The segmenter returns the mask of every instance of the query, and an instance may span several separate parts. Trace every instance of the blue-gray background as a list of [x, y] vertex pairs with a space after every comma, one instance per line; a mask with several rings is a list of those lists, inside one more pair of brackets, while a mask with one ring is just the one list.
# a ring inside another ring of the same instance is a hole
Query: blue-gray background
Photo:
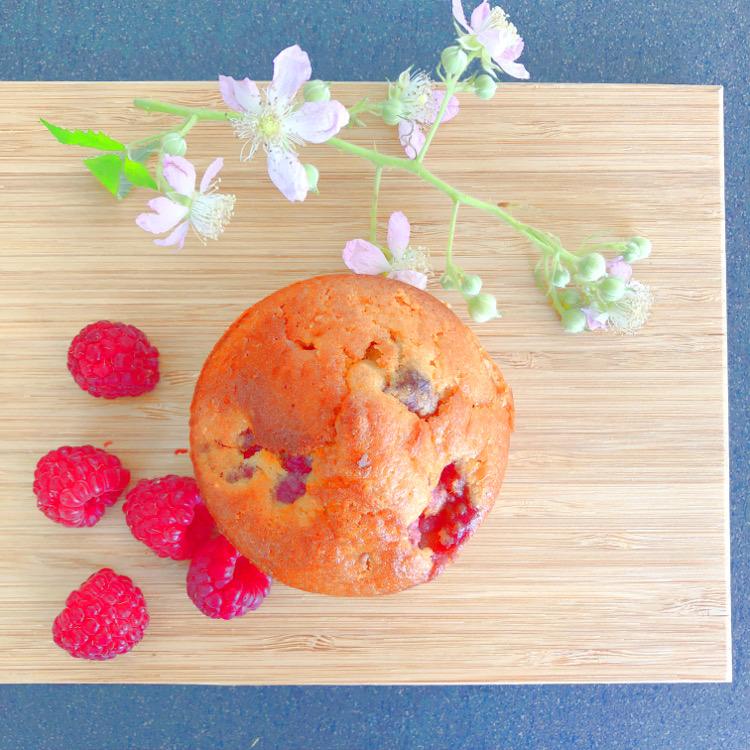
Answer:
[[[0, 748], [242, 749], [299, 748], [462, 748], [545, 749], [609, 748], [750, 750], [750, 684], [748, 680], [748, 525], [750, 398], [746, 373], [750, 358], [749, 331], [748, 126], [750, 122], [750, 4], [745, 0], [506, 0], [503, 4], [527, 42], [522, 59], [535, 81], [692, 84], [717, 84], [725, 87], [728, 317], [732, 529], [733, 685], [366, 687], [0, 686]], [[0, 80], [81, 80], [214, 79], [218, 73], [270, 79], [272, 59], [281, 48], [297, 42], [310, 54], [315, 76], [330, 80], [391, 80], [410, 64], [430, 71], [453, 36], [449, 0], [345, 2], [341, 0], [256, 1], [252, 0], [103, 0], [0, 0]], [[466, 0], [467, 16], [478, 0]]]

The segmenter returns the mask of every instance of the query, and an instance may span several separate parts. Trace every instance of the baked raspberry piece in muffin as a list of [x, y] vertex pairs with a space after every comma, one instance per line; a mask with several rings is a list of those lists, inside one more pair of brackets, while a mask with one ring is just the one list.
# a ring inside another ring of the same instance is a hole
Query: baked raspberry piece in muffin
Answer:
[[497, 500], [506, 468], [514, 410], [510, 388], [473, 333], [444, 304], [430, 294], [394, 280], [362, 275], [332, 275], [304, 281], [282, 289], [257, 303], [236, 320], [209, 355], [196, 386], [191, 411], [191, 455], [202, 496], [219, 529], [243, 555], [274, 580], [309, 591], [344, 596], [388, 594], [431, 580], [452, 561]]

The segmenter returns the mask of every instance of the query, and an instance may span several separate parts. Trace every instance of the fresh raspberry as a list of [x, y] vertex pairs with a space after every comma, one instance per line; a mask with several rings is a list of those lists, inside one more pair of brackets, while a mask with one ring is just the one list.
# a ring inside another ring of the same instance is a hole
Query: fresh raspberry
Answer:
[[127, 576], [115, 574], [110, 568], [104, 568], [88, 578], [79, 589], [69, 594], [63, 610], [55, 619], [52, 628], [54, 642], [75, 657], [96, 660], [106, 660], [131, 650], [142, 638], [149, 621], [149, 617], [142, 592]]
[[90, 527], [100, 520], [106, 508], [115, 503], [129, 482], [130, 474], [115, 455], [89, 445], [77, 447], [65, 446], [50, 452], [40, 459], [36, 468], [33, 487], [39, 509], [52, 520], [69, 527]]
[[258, 608], [269, 591], [271, 580], [246, 558], [239, 553], [225, 537], [219, 535], [203, 544], [193, 558], [187, 576], [187, 589], [189, 597], [203, 613], [213, 618], [230, 619]]
[[152, 390], [159, 380], [158, 361], [158, 350], [150, 344], [144, 333], [134, 326], [106, 321], [98, 321], [85, 327], [75, 336], [68, 350], [68, 367], [78, 385], [93, 396], [112, 399], [124, 396], [137, 396]]
[[153, 550], [158, 556], [181, 560], [190, 558], [201, 544], [211, 536], [213, 529], [213, 521], [202, 501], [194, 478], [169, 475], [159, 479], [142, 479], [128, 492], [123, 508], [127, 522], [134, 536]]

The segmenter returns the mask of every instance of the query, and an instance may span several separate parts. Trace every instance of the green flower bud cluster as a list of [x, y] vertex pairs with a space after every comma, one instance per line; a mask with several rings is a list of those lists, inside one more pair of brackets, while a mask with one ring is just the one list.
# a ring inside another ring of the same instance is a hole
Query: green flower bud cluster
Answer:
[[497, 89], [497, 85], [494, 79], [490, 76], [486, 74], [479, 75], [474, 82], [474, 90], [478, 98], [485, 100], [491, 99], [494, 96]]
[[651, 254], [652, 244], [647, 238], [636, 236], [627, 241], [622, 251], [623, 260], [628, 263], [632, 263], [636, 261], [645, 259]]
[[318, 79], [314, 79], [305, 83], [302, 90], [304, 102], [330, 101], [330, 84]]
[[440, 280], [441, 286], [447, 290], [459, 291], [463, 298], [467, 301], [469, 312], [473, 320], [477, 322], [486, 322], [494, 318], [500, 317], [495, 297], [489, 294], [481, 292], [482, 281], [479, 276], [466, 273], [454, 267], [444, 272]]
[[170, 132], [165, 135], [162, 140], [161, 147], [163, 153], [172, 156], [182, 156], [186, 153], [187, 147], [186, 141], [181, 135], [176, 132]]
[[458, 78], [465, 70], [469, 61], [467, 54], [464, 50], [457, 46], [451, 46], [442, 51], [441, 58], [441, 62], [447, 74]]

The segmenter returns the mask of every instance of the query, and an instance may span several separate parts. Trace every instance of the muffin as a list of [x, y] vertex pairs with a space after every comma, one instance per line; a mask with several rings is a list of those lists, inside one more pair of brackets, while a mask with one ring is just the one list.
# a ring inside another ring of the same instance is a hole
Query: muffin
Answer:
[[201, 372], [192, 401], [190, 428], [191, 456], [198, 485], [218, 528], [242, 554], [275, 580], [303, 590], [338, 596], [369, 596], [397, 592], [433, 579], [451, 562], [497, 500], [506, 468], [513, 415], [512, 391], [473, 333], [436, 297], [400, 282], [373, 276], [342, 274], [304, 280], [269, 295], [239, 317], [214, 347]]

